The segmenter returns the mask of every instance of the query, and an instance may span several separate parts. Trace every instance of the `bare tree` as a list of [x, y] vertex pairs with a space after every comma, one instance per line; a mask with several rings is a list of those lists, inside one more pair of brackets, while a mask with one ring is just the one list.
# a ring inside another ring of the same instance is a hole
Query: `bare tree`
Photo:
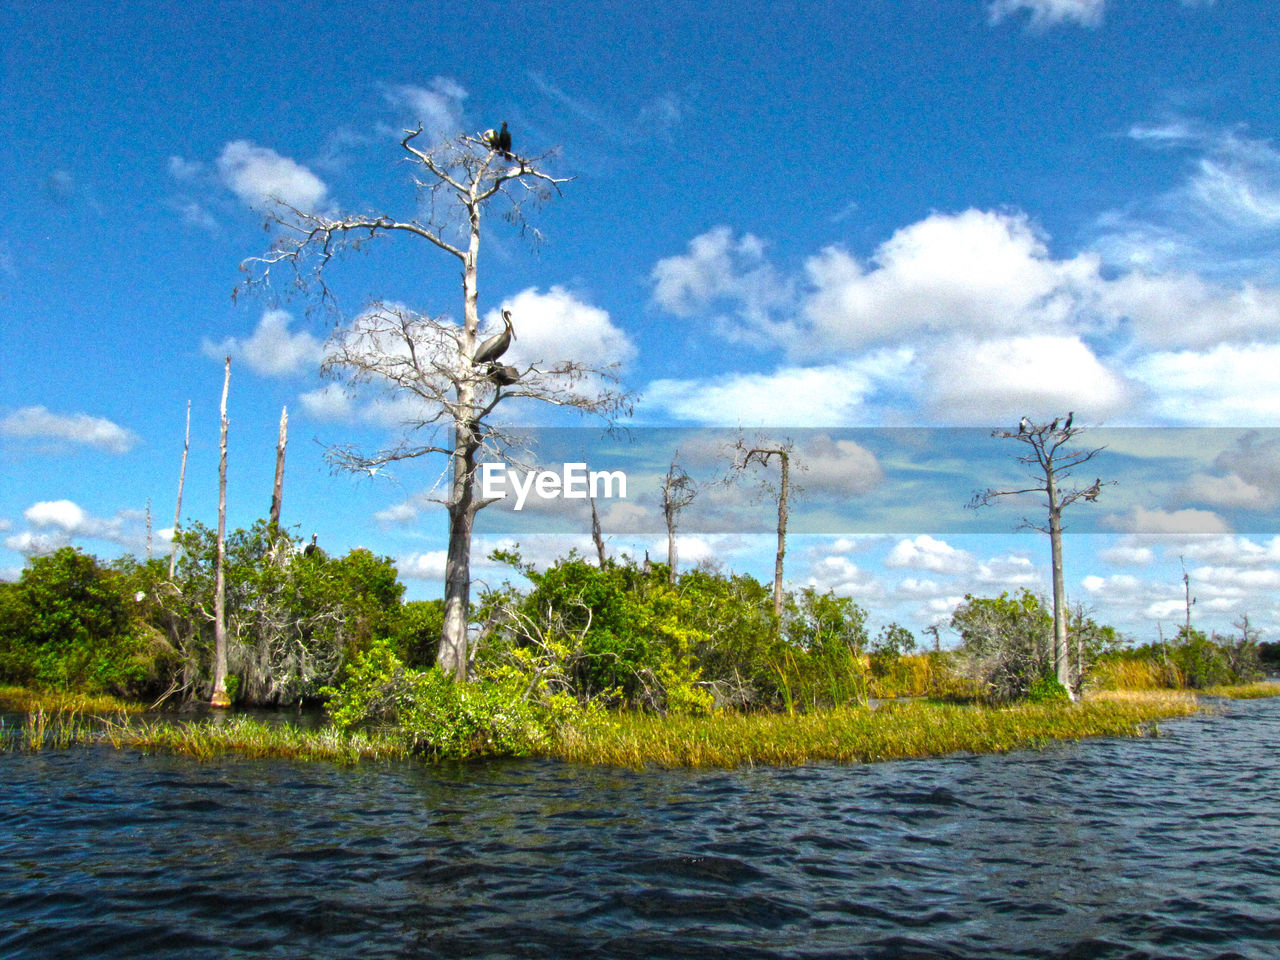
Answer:
[[273, 537], [278, 533], [282, 508], [282, 494], [287, 440], [288, 416], [287, 406], [282, 408], [279, 428], [275, 473], [272, 498], [269, 516], [270, 530]]
[[791, 489], [790, 473], [793, 444], [790, 440], [780, 443], [762, 442], [753, 446], [748, 444], [744, 437], [739, 436], [734, 445], [734, 461], [730, 475], [731, 479], [741, 476], [745, 471], [756, 465], [767, 468], [771, 458], [777, 457], [780, 465], [779, 483], [776, 488], [766, 482], [765, 486], [775, 493], [778, 513], [774, 589], [774, 611], [776, 617], [781, 618], [783, 603], [783, 592], [782, 588], [789, 500]]
[[1083, 450], [1071, 449], [1067, 445], [1085, 429], [1073, 425], [1074, 414], [1069, 412], [1064, 421], [1057, 417], [1050, 424], [1036, 425], [1023, 417], [1016, 431], [995, 430], [992, 437], [1018, 440], [1030, 449], [1015, 459], [1031, 469], [1032, 486], [1013, 490], [988, 489], [975, 495], [967, 506], [974, 508], [988, 505], [1002, 497], [1034, 493], [1045, 494], [1049, 522], [1045, 525], [1024, 520], [1022, 526], [1049, 533], [1051, 545], [1054, 627], [1053, 660], [1057, 680], [1071, 693], [1072, 685], [1062, 554], [1062, 511], [1077, 501], [1095, 502], [1103, 486], [1114, 485], [1114, 480], [1104, 483], [1099, 476], [1089, 487], [1063, 489], [1063, 482], [1070, 479], [1072, 469], [1093, 459], [1104, 447]]
[[215, 707], [229, 707], [231, 703], [226, 689], [227, 665], [227, 641], [225, 591], [226, 545], [225, 533], [226, 515], [227, 441], [228, 430], [227, 403], [231, 371], [231, 357], [225, 359], [225, 374], [221, 400], [218, 523], [216, 554], [214, 627], [215, 631], [214, 682], [211, 705]]
[[491, 416], [502, 401], [522, 397], [610, 417], [630, 409], [627, 395], [617, 389], [612, 368], [594, 369], [576, 361], [532, 362], [520, 369], [497, 362], [516, 335], [519, 320], [503, 309], [503, 330], [481, 342], [478, 278], [482, 215], [495, 203], [505, 208], [504, 217], [526, 232], [525, 204], [549, 199], [563, 182], [540, 169], [546, 155], [526, 159], [496, 137], [460, 135], [431, 148], [418, 147], [421, 125], [399, 141], [407, 161], [414, 167], [418, 215], [404, 221], [387, 215], [329, 216], [280, 204], [272, 221], [282, 230], [269, 253], [246, 262], [258, 283], [268, 279], [274, 266], [288, 264], [299, 282], [318, 281], [323, 297], [329, 297], [323, 274], [337, 252], [387, 234], [410, 235], [459, 260], [462, 267], [462, 324], [443, 316], [431, 317], [394, 305], [378, 302], [333, 333], [323, 370], [355, 387], [372, 386], [416, 402], [416, 411], [404, 418], [405, 434], [391, 446], [371, 454], [343, 446], [329, 450], [331, 462], [340, 468], [372, 472], [386, 463], [439, 454], [448, 460], [448, 494], [438, 499], [447, 509], [449, 526], [445, 579], [445, 613], [437, 662], [457, 679], [466, 679], [470, 583], [470, 549], [475, 515], [489, 502], [476, 497], [477, 464], [483, 459], [505, 459], [509, 440]]
[[695, 499], [697, 491], [693, 480], [678, 462], [679, 454], [678, 450], [672, 460], [662, 486], [663, 510], [668, 536], [668, 578], [670, 583], [675, 583], [677, 572], [677, 545], [675, 536], [679, 512]]
[[188, 400], [186, 416], [186, 428], [174, 520], [174, 529], [170, 552], [168, 576], [171, 581], [174, 577], [178, 545], [177, 533], [179, 528], [186, 466], [188, 457], [190, 438], [190, 400]]

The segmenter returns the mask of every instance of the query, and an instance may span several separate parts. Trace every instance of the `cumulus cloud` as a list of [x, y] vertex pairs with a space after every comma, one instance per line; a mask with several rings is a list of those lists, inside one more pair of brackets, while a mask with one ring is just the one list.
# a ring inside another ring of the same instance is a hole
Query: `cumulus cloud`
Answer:
[[1155, 553], [1150, 547], [1129, 542], [1120, 542], [1099, 552], [1098, 557], [1105, 562], [1118, 566], [1144, 566], [1152, 564], [1155, 560]]
[[1253, 344], [1246, 346], [1224, 344], [1206, 351], [1159, 351], [1137, 358], [1129, 367], [1130, 376], [1148, 386], [1152, 397], [1149, 405], [1153, 413], [1169, 422], [1189, 422], [1217, 426], [1265, 426], [1280, 423], [1280, 380], [1274, 375], [1280, 364], [1280, 344]]
[[222, 182], [250, 207], [260, 211], [273, 209], [277, 201], [306, 212], [318, 212], [328, 203], [327, 188], [323, 181], [303, 165], [266, 147], [260, 147], [245, 139], [227, 143], [215, 163]]
[[31, 528], [6, 538], [4, 545], [27, 556], [48, 554], [83, 538], [104, 540], [134, 549], [143, 545], [145, 541], [141, 528], [141, 518], [137, 511], [121, 511], [111, 518], [94, 517], [72, 500], [42, 501], [33, 504], [22, 514]]
[[306, 331], [291, 332], [289, 328], [292, 318], [288, 312], [276, 309], [265, 311], [251, 336], [244, 340], [229, 337], [217, 345], [206, 339], [202, 345], [202, 352], [208, 357], [219, 360], [227, 356], [243, 361], [253, 372], [270, 377], [284, 377], [316, 369], [323, 357], [324, 347], [321, 341]]
[[885, 558], [885, 566], [891, 568], [906, 568], [927, 570], [935, 573], [958, 574], [971, 571], [975, 563], [972, 555], [966, 551], [952, 547], [943, 541], [924, 534], [913, 539], [900, 540]]
[[830, 591], [839, 596], [871, 599], [883, 595], [883, 588], [871, 573], [844, 557], [838, 556], [830, 556], [812, 563], [809, 568], [807, 584], [822, 592]]
[[[600, 368], [616, 364], [624, 368], [636, 357], [636, 347], [625, 332], [613, 323], [607, 311], [588, 303], [561, 286], [553, 286], [543, 294], [536, 288], [528, 288], [503, 302], [502, 308], [511, 310], [516, 337], [502, 361], [520, 368], [533, 362], [544, 368], [567, 362], [575, 362]], [[487, 331], [495, 332], [503, 327], [499, 308], [485, 316]]]
[[864, 424], [871, 417], [864, 404], [878, 388], [905, 380], [913, 362], [910, 350], [883, 350], [834, 364], [813, 367], [787, 366], [770, 373], [729, 373], [710, 379], [662, 379], [651, 382], [644, 390], [646, 406], [662, 411], [677, 419], [709, 425], [741, 424], [750, 426], [819, 427]]
[[932, 349], [924, 360], [929, 372], [929, 403], [936, 417], [954, 423], [986, 423], [1007, 418], [1020, 411], [1077, 410], [1083, 419], [1103, 420], [1127, 408], [1135, 393], [1123, 376], [1104, 365], [1087, 345], [1075, 336], [1030, 335], [977, 342], [955, 342]]
[[1024, 215], [970, 209], [957, 214], [936, 214], [900, 230], [878, 248], [868, 264], [842, 250], [830, 247], [807, 262], [811, 288], [803, 310], [815, 336], [803, 341], [817, 349], [852, 348], [913, 335], [968, 334], [981, 337], [1019, 333], [1029, 328], [1047, 332], [1064, 327], [1074, 317], [1078, 296], [1075, 290], [1096, 282], [1097, 259], [1084, 254], [1068, 261], [1051, 258], [1044, 239]]
[[313, 418], [324, 421], [348, 422], [354, 418], [356, 411], [356, 406], [351, 396], [338, 384], [331, 383], [319, 388], [301, 394], [299, 398], [304, 410]]
[[91, 447], [117, 454], [127, 453], [139, 442], [139, 438], [132, 432], [108, 420], [82, 413], [68, 414], [56, 414], [41, 406], [33, 406], [20, 409], [0, 420], [0, 435], [37, 440], [50, 440]]
[[463, 102], [468, 96], [467, 91], [456, 81], [448, 77], [436, 76], [428, 86], [408, 85], [389, 86], [384, 92], [385, 99], [394, 107], [408, 112], [412, 123], [421, 123], [425, 132], [433, 138], [455, 135], [463, 129]]
[[[660, 260], [651, 271], [654, 303], [682, 318], [712, 312], [719, 333], [729, 339], [771, 344], [791, 328], [787, 322], [774, 320], [774, 313], [792, 300], [793, 288], [765, 258], [765, 242], [749, 233], [735, 239], [729, 227], [719, 226], [689, 241], [688, 253]], [[733, 320], [717, 312], [729, 310]]]
[[1127, 514], [1113, 515], [1104, 519], [1102, 524], [1116, 530], [1131, 533], [1225, 533], [1230, 529], [1224, 520], [1215, 513], [1198, 509], [1166, 510], [1149, 510], [1137, 505]]

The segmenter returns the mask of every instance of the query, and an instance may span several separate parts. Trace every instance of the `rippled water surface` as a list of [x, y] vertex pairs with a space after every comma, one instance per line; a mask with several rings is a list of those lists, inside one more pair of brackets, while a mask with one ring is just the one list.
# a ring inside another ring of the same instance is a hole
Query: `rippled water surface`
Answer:
[[0, 957], [97, 957], [695, 957], [699, 959], [769, 957], [1280, 957], [1280, 699], [1230, 704], [1226, 715], [1167, 722], [1160, 739], [1098, 741], [1006, 756], [724, 772], [633, 772], [524, 761], [447, 768], [408, 764], [349, 768], [261, 761], [197, 762], [95, 749], [0, 757]]

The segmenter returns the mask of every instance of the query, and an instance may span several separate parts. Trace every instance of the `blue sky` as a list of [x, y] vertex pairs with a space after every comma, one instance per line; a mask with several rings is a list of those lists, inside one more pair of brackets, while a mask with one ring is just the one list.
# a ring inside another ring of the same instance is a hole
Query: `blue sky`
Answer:
[[[595, 362], [619, 361], [643, 427], [743, 427], [806, 438], [819, 486], [847, 475], [853, 504], [901, 496], [896, 452], [854, 428], [975, 428], [965, 436], [1072, 411], [1115, 451], [1110, 467], [1124, 477], [1067, 545], [1068, 593], [1142, 641], [1180, 621], [1184, 562], [1203, 626], [1225, 630], [1242, 613], [1280, 639], [1280, 436], [1280, 149], [1278, 131], [1280, 24], [1265, 0], [887, 0], [855, 4], [767, 4], [467, 3], [441, 13], [438, 4], [2, 4], [0, 307], [8, 372], [0, 383], [0, 572], [14, 579], [28, 556], [71, 541], [103, 557], [145, 550], [148, 500], [157, 553], [172, 522], [186, 403], [192, 401], [192, 443], [183, 516], [215, 523], [221, 357], [232, 355], [229, 522], [244, 526], [268, 510], [279, 410], [291, 413], [284, 522], [338, 552], [360, 544], [395, 558], [413, 597], [437, 595], [445, 520], [425, 498], [439, 470], [426, 462], [370, 478], [330, 473], [325, 444], [377, 445], [395, 435], [397, 410], [343, 395], [317, 375], [332, 317], [285, 289], [233, 298], [241, 261], [264, 252], [270, 196], [325, 211], [408, 213], [414, 200], [397, 142], [406, 125], [475, 133], [506, 119], [521, 153], [559, 147], [553, 170], [574, 180], [532, 219], [547, 239], [536, 249], [498, 219], [490, 220], [480, 267], [481, 312], [492, 322], [504, 304], [520, 319], [520, 350], [569, 351]], [[962, 470], [893, 529], [859, 527], [856, 515], [814, 512], [788, 554], [790, 578], [855, 596], [879, 624], [895, 618], [918, 628], [943, 619], [964, 594], [1047, 588], [1047, 542], [990, 519], [967, 531], [946, 520], [974, 489]], [[451, 258], [399, 236], [335, 263], [328, 279], [348, 317], [374, 296], [457, 317], [461, 290]], [[773, 565], [770, 537], [686, 529], [684, 562], [710, 557], [767, 578]], [[526, 554], [544, 560], [585, 541], [574, 524], [520, 543]], [[999, 463], [999, 440], [992, 449], [939, 447], [938, 462]], [[656, 536], [614, 534], [615, 549], [663, 551]], [[499, 530], [476, 545], [479, 556], [509, 535]]]

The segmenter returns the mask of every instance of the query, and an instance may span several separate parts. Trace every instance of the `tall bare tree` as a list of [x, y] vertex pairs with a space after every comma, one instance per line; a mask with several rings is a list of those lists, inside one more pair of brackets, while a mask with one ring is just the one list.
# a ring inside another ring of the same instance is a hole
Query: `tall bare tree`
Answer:
[[225, 591], [226, 539], [225, 535], [226, 521], [227, 442], [228, 430], [227, 403], [231, 371], [231, 357], [225, 359], [225, 374], [220, 406], [221, 414], [219, 475], [218, 522], [216, 548], [216, 558], [214, 611], [215, 623], [214, 682], [211, 705], [215, 707], [227, 707], [231, 705], [226, 686], [227, 668], [227, 643]]
[[173, 531], [173, 538], [171, 542], [168, 575], [170, 580], [174, 579], [178, 541], [177, 534], [180, 522], [183, 491], [190, 439], [190, 400], [188, 400], [186, 415], [186, 428], [174, 520]]
[[429, 148], [420, 147], [421, 125], [401, 138], [400, 146], [413, 169], [418, 194], [414, 217], [401, 220], [386, 214], [333, 216], [280, 204], [273, 219], [280, 232], [270, 252], [245, 263], [257, 282], [268, 280], [274, 265], [291, 265], [299, 282], [317, 281], [323, 296], [328, 297], [323, 274], [337, 252], [387, 234], [412, 236], [457, 259], [462, 267], [462, 323], [377, 301], [352, 321], [340, 325], [331, 338], [324, 371], [357, 387], [375, 387], [417, 402], [416, 412], [404, 418], [405, 433], [388, 448], [368, 454], [346, 446], [330, 449], [330, 460], [339, 467], [372, 472], [386, 463], [437, 454], [448, 460], [447, 494], [439, 499], [448, 512], [449, 532], [446, 560], [444, 621], [437, 662], [457, 679], [466, 679], [470, 583], [470, 551], [475, 516], [488, 502], [477, 497], [477, 466], [480, 460], [505, 458], [509, 443], [493, 413], [503, 400], [527, 398], [609, 417], [629, 410], [628, 396], [617, 388], [611, 367], [591, 368], [577, 361], [531, 362], [520, 368], [497, 362], [515, 337], [520, 319], [503, 310], [503, 329], [481, 342], [478, 278], [482, 217], [496, 203], [507, 220], [526, 232], [525, 205], [551, 198], [565, 181], [542, 170], [547, 155], [523, 157], [497, 135], [460, 135]]
[[697, 491], [695, 483], [679, 463], [678, 450], [672, 460], [662, 485], [663, 510], [668, 536], [668, 578], [670, 583], [675, 583], [677, 572], [677, 549], [676, 534], [679, 512], [695, 499]]
[[793, 444], [790, 440], [780, 443], [762, 442], [752, 446], [741, 435], [734, 444], [734, 461], [730, 475], [731, 479], [740, 476], [753, 466], [768, 467], [771, 458], [778, 457], [780, 470], [779, 481], [776, 488], [766, 481], [762, 484], [776, 494], [778, 516], [777, 525], [777, 549], [775, 561], [774, 596], [775, 617], [781, 618], [783, 605], [783, 576], [791, 482], [790, 475]]
[[1070, 694], [1073, 688], [1067, 629], [1068, 612], [1066, 605], [1062, 555], [1063, 510], [1078, 501], [1095, 502], [1103, 486], [1113, 485], [1114, 481], [1103, 482], [1100, 477], [1087, 487], [1062, 485], [1070, 480], [1073, 469], [1091, 460], [1105, 448], [1077, 449], [1067, 445], [1085, 429], [1073, 425], [1074, 414], [1069, 412], [1066, 418], [1056, 418], [1049, 424], [1037, 425], [1023, 417], [1016, 431], [998, 430], [992, 432], [993, 437], [1016, 440], [1030, 449], [1015, 459], [1029, 468], [1033, 486], [1011, 490], [988, 489], [974, 495], [968, 506], [974, 508], [988, 505], [1003, 497], [1035, 493], [1044, 494], [1048, 516], [1047, 525], [1024, 520], [1022, 526], [1046, 533], [1050, 536], [1053, 594], [1054, 636], [1052, 653], [1056, 678]]

